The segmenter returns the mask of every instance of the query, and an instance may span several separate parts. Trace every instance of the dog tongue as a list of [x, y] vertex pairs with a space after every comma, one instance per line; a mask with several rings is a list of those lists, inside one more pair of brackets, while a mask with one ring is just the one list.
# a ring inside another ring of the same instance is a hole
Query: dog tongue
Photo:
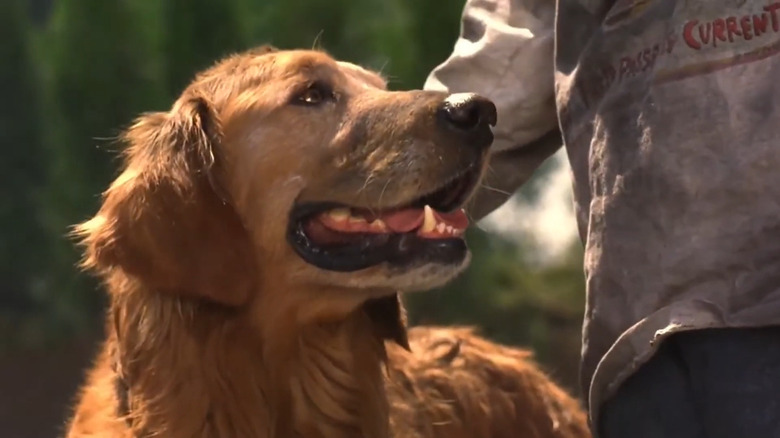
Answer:
[[[425, 214], [423, 209], [410, 208], [379, 214], [378, 216], [388, 227], [391, 230], [398, 233], [404, 233], [409, 232], [418, 228], [423, 225]], [[465, 229], [468, 225], [468, 218], [463, 210], [459, 210], [449, 213], [443, 213], [433, 210], [433, 214], [437, 223], [442, 223], [457, 229]]]
[[391, 231], [398, 233], [406, 233], [418, 228], [422, 225], [424, 218], [424, 213], [422, 209], [414, 209], [410, 208], [379, 214], [378, 216], [387, 226]]
[[458, 236], [467, 228], [469, 221], [463, 210], [447, 213], [438, 212], [427, 206], [423, 208], [409, 208], [383, 212], [373, 212], [366, 210], [337, 209], [324, 212], [317, 217], [316, 224], [311, 225], [307, 231], [311, 235], [316, 234], [319, 241], [327, 241], [338, 240], [338, 234], [326, 233], [326, 229], [338, 233], [351, 233], [355, 234], [364, 233], [372, 234], [407, 233], [417, 230], [417, 234], [426, 238], [445, 238], [453, 235]]

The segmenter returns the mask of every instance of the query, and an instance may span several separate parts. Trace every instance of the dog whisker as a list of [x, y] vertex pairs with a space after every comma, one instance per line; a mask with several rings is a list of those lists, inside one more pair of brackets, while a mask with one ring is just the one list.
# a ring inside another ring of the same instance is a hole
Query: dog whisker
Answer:
[[489, 164], [486, 169], [486, 173], [495, 174], [496, 172], [496, 171], [491, 164]]
[[366, 190], [372, 181], [375, 175], [371, 174], [367, 176], [362, 187], [359, 188], [357, 192], [359, 194]]
[[513, 193], [503, 190], [484, 184], [481, 184], [481, 187], [487, 190], [508, 196], [512, 196], [514, 194]]
[[382, 76], [386, 78], [388, 78], [389, 77], [384, 74], [385, 67], [386, 68], [390, 61], [389, 59], [386, 59], [382, 65], [378, 70], [378, 73]]
[[383, 73], [383, 76], [388, 84], [395, 83], [400, 83], [400, 78], [396, 76], [390, 75], [384, 75]]
[[383, 205], [382, 203], [382, 199], [385, 193], [387, 188], [391, 182], [392, 180], [392, 178], [388, 178], [380, 194], [378, 201], [379, 206]]
[[313, 42], [312, 45], [312, 50], [320, 50], [322, 47], [321, 42], [322, 44], [322, 37], [324, 33], [324, 29], [321, 29], [315, 37]]

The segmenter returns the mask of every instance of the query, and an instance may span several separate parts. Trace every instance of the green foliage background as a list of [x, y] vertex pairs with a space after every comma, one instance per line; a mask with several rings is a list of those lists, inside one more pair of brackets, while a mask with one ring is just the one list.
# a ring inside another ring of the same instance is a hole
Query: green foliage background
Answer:
[[[456, 40], [463, 1], [433, 0], [1, 0], [0, 5], [0, 104], [0, 309], [0, 354], [10, 354], [20, 348], [44, 348], [99, 329], [103, 299], [95, 281], [74, 269], [79, 254], [65, 236], [68, 226], [85, 219], [98, 208], [99, 194], [116, 173], [114, 139], [138, 112], [166, 109], [195, 72], [224, 55], [266, 42], [281, 48], [322, 47], [336, 57], [383, 71], [394, 89], [420, 88], [430, 70], [448, 56]], [[582, 250], [576, 244], [566, 258], [550, 266], [538, 267], [529, 262], [529, 248], [474, 229], [468, 237], [475, 256], [468, 272], [443, 290], [409, 296], [410, 318], [415, 323], [478, 325], [491, 339], [534, 348], [542, 362], [569, 387], [575, 384], [583, 301]], [[533, 203], [533, 184], [520, 195]]]

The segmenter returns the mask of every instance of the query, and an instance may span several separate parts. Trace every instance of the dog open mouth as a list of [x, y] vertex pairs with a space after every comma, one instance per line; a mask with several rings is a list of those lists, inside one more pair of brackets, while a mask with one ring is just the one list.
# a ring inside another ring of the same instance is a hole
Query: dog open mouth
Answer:
[[288, 237], [291, 244], [298, 254], [307, 262], [323, 269], [346, 272], [364, 269], [383, 262], [399, 267], [425, 263], [461, 264], [469, 252], [462, 237], [469, 223], [466, 213], [462, 208], [480, 178], [478, 168], [471, 168], [444, 184], [441, 188], [404, 205], [378, 210], [331, 203], [310, 203], [296, 206], [291, 215]]

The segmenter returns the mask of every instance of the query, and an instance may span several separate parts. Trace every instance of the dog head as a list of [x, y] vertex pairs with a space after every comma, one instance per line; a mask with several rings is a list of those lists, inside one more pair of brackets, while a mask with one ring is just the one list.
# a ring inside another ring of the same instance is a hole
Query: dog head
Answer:
[[482, 177], [492, 136], [490, 126], [496, 123], [496, 109], [490, 101], [472, 94], [449, 95], [424, 91], [389, 92], [380, 76], [317, 51], [284, 51], [264, 47], [227, 58], [197, 76], [169, 111], [142, 115], [126, 133], [125, 168], [106, 192], [98, 215], [76, 228], [86, 248], [85, 266], [108, 275], [119, 270], [156, 291], [204, 299], [231, 306], [241, 306], [263, 294], [278, 294], [292, 300], [348, 309], [372, 299], [395, 299], [394, 292], [427, 289], [441, 285], [464, 269], [470, 257], [462, 235], [468, 221], [462, 208]]

